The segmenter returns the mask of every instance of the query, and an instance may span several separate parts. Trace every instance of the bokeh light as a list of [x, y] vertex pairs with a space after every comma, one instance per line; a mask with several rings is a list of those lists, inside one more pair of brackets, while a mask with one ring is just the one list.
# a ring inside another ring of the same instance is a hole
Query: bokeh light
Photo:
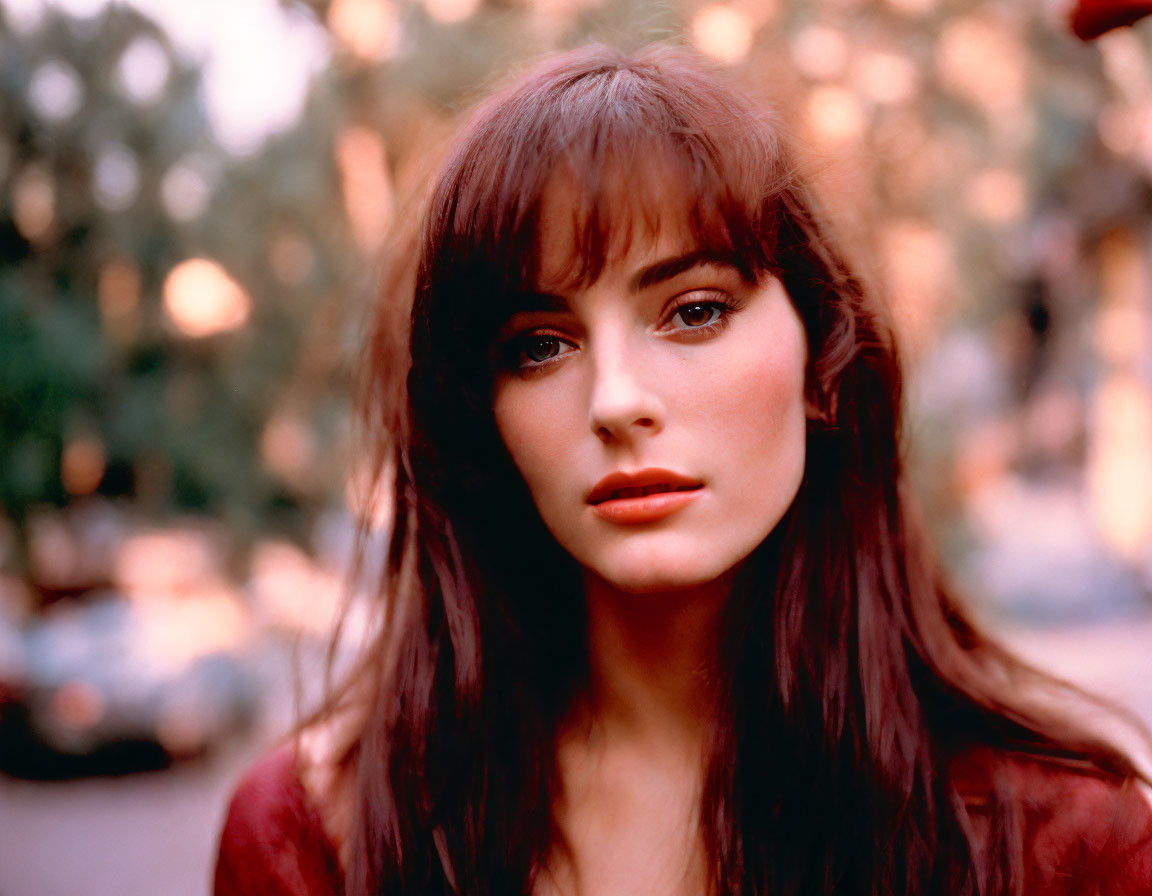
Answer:
[[217, 263], [208, 259], [196, 258], [179, 263], [167, 276], [163, 290], [163, 304], [169, 318], [180, 334], [192, 338], [202, 338], [237, 329], [247, 322], [251, 309], [251, 299], [241, 286]]
[[724, 64], [735, 64], [746, 58], [752, 46], [752, 24], [746, 12], [733, 6], [716, 4], [708, 6], [700, 10], [692, 20], [691, 33], [693, 43], [704, 54]]
[[46, 9], [44, 0], [4, 0], [3, 5], [4, 19], [16, 34], [30, 34], [38, 29], [43, 22]]
[[866, 123], [863, 108], [854, 93], [844, 87], [833, 85], [824, 85], [813, 89], [809, 94], [806, 111], [806, 124], [813, 141], [826, 147], [843, 145], [861, 139]]
[[104, 446], [98, 437], [86, 435], [72, 439], [64, 445], [61, 461], [61, 480], [66, 490], [74, 497], [81, 497], [92, 494], [96, 491], [105, 472], [105, 457]]
[[881, 250], [888, 281], [888, 291], [894, 306], [898, 324], [914, 352], [922, 352], [943, 325], [940, 315], [955, 280], [954, 259], [951, 245], [945, 235], [924, 220], [906, 219], [894, 221], [885, 227], [881, 236]]
[[1087, 467], [1087, 479], [1100, 531], [1107, 544], [1120, 555], [1134, 561], [1140, 560], [1152, 538], [1152, 395], [1147, 384], [1136, 376], [1117, 374], [1104, 381], [1094, 394], [1091, 418], [1091, 447]]
[[370, 128], [354, 126], [348, 129], [341, 135], [336, 148], [336, 156], [341, 178], [342, 193], [352, 233], [358, 246], [367, 254], [375, 253], [385, 236], [392, 209], [392, 189], [388, 169], [386, 146], [380, 134]]
[[161, 184], [161, 199], [168, 214], [176, 221], [191, 221], [203, 214], [207, 207], [212, 195], [212, 179], [209, 166], [194, 155], [189, 155], [171, 166], [164, 174]]
[[938, 43], [936, 56], [938, 72], [944, 84], [960, 96], [990, 111], [1002, 111], [1016, 108], [1023, 103], [1028, 86], [1028, 60], [1027, 53], [1016, 35], [1009, 19], [974, 14], [953, 19], [945, 25]]
[[842, 31], [825, 25], [812, 25], [800, 30], [791, 43], [791, 54], [794, 65], [802, 75], [815, 80], [832, 79], [840, 77], [845, 70], [849, 57], [849, 43]]
[[118, 84], [127, 96], [135, 102], [142, 105], [153, 103], [162, 95], [167, 85], [172, 69], [166, 52], [157, 40], [150, 38], [137, 38], [127, 48], [122, 55], [116, 70]]
[[480, 5], [480, 0], [424, 0], [425, 7], [430, 17], [443, 24], [454, 24], [466, 21], [476, 12]]
[[366, 63], [382, 61], [396, 52], [400, 42], [400, 29], [399, 18], [391, 0], [332, 0], [328, 10], [327, 22], [335, 39], [344, 50], [360, 61]]
[[996, 167], [978, 171], [972, 177], [967, 199], [968, 208], [974, 215], [992, 224], [1006, 224], [1019, 220], [1027, 210], [1027, 190], [1020, 173], [1010, 168]]
[[300, 487], [304, 487], [306, 477], [316, 461], [318, 449], [316, 437], [307, 422], [295, 414], [284, 412], [273, 415], [265, 425], [260, 442], [261, 457], [266, 467], [287, 483]]
[[25, 167], [17, 177], [12, 187], [12, 216], [17, 229], [29, 242], [36, 244], [43, 243], [51, 237], [56, 218], [56, 194], [55, 185], [46, 167], [34, 164]]
[[224, 576], [224, 556], [218, 540], [202, 528], [187, 527], [166, 529], [160, 528], [147, 529], [130, 534], [119, 544], [112, 562], [112, 580], [119, 589], [131, 597], [146, 601], [156, 596], [195, 591], [201, 584], [220, 581]]
[[35, 112], [47, 122], [56, 123], [65, 121], [73, 116], [84, 102], [84, 88], [79, 76], [73, 67], [59, 60], [48, 60], [36, 68], [32, 75], [28, 90], [28, 99]]
[[853, 66], [852, 82], [862, 94], [875, 103], [884, 104], [895, 104], [905, 102], [913, 98], [919, 88], [919, 73], [913, 62], [905, 56], [893, 52], [876, 51], [863, 54]]
[[93, 172], [95, 198], [102, 207], [111, 212], [121, 212], [131, 206], [138, 193], [140, 182], [140, 166], [134, 153], [126, 145], [114, 143], [104, 147], [96, 157]]

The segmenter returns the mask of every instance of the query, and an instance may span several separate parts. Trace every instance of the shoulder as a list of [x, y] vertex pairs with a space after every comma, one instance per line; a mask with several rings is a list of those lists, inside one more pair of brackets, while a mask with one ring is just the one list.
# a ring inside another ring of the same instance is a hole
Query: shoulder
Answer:
[[217, 896], [329, 896], [341, 889], [341, 876], [336, 852], [325, 832], [320, 816], [300, 779], [298, 750], [294, 744], [287, 744], [263, 756], [247, 770], [233, 794], [221, 835], [215, 872], [214, 891]]
[[1014, 807], [1020, 830], [1020, 866], [1026, 870], [1026, 892], [1048, 895], [1104, 892], [1117, 896], [1152, 893], [1152, 805], [1145, 787], [1135, 780], [1106, 776], [1084, 765], [984, 748], [971, 750], [957, 758], [953, 771], [953, 782], [971, 817], [979, 851], [999, 852], [999, 845], [989, 843], [990, 816], [1001, 807]]

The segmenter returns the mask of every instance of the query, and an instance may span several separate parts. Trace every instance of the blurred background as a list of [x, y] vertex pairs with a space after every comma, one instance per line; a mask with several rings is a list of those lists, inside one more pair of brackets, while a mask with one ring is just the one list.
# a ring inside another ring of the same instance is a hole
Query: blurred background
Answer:
[[912, 368], [910, 456], [933, 529], [980, 618], [1027, 657], [1152, 719], [1152, 22], [1083, 44], [1069, 33], [1066, 8], [1051, 3], [936, 0], [732, 0], [728, 2], [601, 0], [0, 0], [0, 896], [206, 893], [226, 797], [244, 765], [290, 727], [297, 703], [314, 699], [362, 502], [349, 424], [349, 392], [379, 250], [399, 203], [465, 108], [512, 67], [548, 50], [598, 40], [630, 47], [659, 39], [692, 44], [774, 102], [811, 150], [831, 205], [894, 303]]

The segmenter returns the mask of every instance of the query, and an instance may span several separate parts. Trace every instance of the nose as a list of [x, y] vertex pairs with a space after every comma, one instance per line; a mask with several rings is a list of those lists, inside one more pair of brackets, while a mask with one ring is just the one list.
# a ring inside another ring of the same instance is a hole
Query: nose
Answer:
[[654, 435], [663, 427], [665, 411], [662, 401], [650, 382], [651, 378], [642, 358], [620, 346], [619, 350], [602, 348], [594, 353], [593, 378], [589, 408], [590, 428], [604, 444], [628, 443], [645, 434]]

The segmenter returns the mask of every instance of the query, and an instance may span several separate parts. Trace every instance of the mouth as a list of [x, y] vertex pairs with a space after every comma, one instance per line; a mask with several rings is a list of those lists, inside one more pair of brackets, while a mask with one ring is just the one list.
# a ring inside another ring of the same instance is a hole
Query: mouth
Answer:
[[631, 499], [676, 492], [690, 492], [702, 489], [704, 484], [670, 471], [655, 469], [649, 469], [630, 474], [624, 473], [611, 474], [600, 481], [593, 489], [587, 499], [587, 503], [596, 506], [612, 501]]

